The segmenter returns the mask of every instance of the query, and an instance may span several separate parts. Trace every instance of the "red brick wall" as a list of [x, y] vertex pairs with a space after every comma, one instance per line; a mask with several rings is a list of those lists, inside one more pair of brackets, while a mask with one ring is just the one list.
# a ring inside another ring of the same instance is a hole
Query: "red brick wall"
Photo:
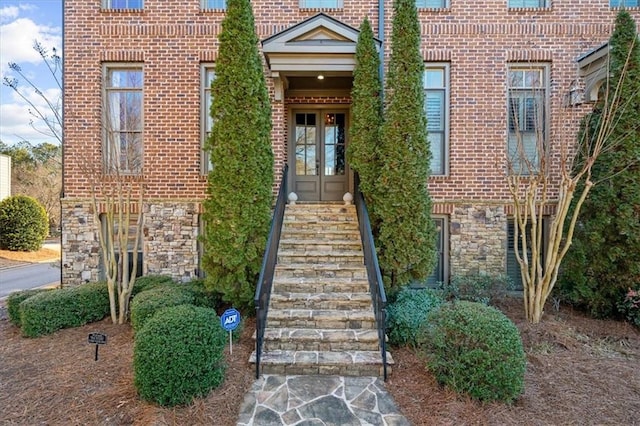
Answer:
[[[206, 180], [200, 173], [200, 63], [215, 61], [218, 35], [224, 12], [199, 10], [199, 0], [145, 0], [145, 11], [102, 11], [99, 1], [65, 0], [65, 114], [64, 189], [66, 199], [88, 198], [88, 165], [101, 163], [101, 139], [100, 110], [102, 62], [138, 62], [144, 65], [144, 161], [147, 174], [147, 196], [152, 199], [203, 199]], [[608, 40], [615, 14], [608, 7], [608, 0], [551, 0], [551, 7], [543, 10], [508, 10], [505, 0], [477, 1], [451, 0], [451, 8], [434, 11], [420, 10], [424, 59], [450, 62], [451, 89], [450, 176], [431, 178], [429, 185], [435, 202], [506, 200], [508, 196], [499, 162], [506, 145], [506, 66], [511, 61], [545, 62], [551, 65], [552, 141], [557, 144], [562, 133], [571, 133], [560, 107], [562, 99], [576, 75], [576, 57]], [[276, 1], [254, 0], [253, 4], [258, 36], [263, 39], [316, 14], [320, 10], [299, 10], [297, 0]], [[344, 1], [344, 9], [323, 10], [333, 17], [355, 27], [367, 15], [377, 33], [377, 1]], [[277, 177], [286, 158], [286, 102], [274, 102], [272, 131]], [[390, 38], [392, 0], [386, 0], [386, 41]], [[267, 78], [272, 98], [274, 94], [273, 81]], [[633, 14], [640, 23], [640, 10], [634, 9]], [[391, 45], [386, 42], [387, 57]]]

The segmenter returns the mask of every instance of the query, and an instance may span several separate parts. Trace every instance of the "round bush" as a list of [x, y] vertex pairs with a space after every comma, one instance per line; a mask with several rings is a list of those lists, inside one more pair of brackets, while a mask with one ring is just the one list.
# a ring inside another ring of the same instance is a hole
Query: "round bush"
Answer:
[[12, 251], [34, 251], [39, 250], [48, 234], [48, 218], [44, 208], [36, 199], [26, 196], [18, 195], [7, 198], [0, 202], [0, 248]]
[[419, 347], [426, 357], [428, 366], [439, 382], [448, 386], [457, 392], [466, 393], [479, 400], [486, 401], [494, 400], [512, 402], [523, 392], [526, 360], [520, 335], [518, 329], [506, 316], [496, 309], [479, 303], [462, 301], [454, 303], [448, 303], [429, 314], [427, 321], [419, 335]]
[[134, 383], [141, 398], [166, 406], [172, 406], [190, 403], [194, 397], [204, 396], [212, 389], [220, 385], [224, 378], [225, 367], [224, 362], [224, 349], [227, 335], [219, 325], [219, 318], [212, 309], [187, 305], [163, 308], [153, 316], [135, 336], [134, 351]]
[[436, 291], [429, 289], [413, 289], [405, 287], [398, 293], [395, 301], [387, 306], [388, 323], [387, 321], [389, 342], [393, 345], [401, 346], [408, 344], [415, 344], [417, 332], [424, 323], [428, 313], [443, 303], [443, 300]]
[[162, 286], [175, 285], [174, 280], [170, 276], [158, 275], [146, 275], [148, 276], [137, 277], [132, 292], [132, 297], [134, 297], [138, 294], [145, 291]]
[[131, 323], [133, 328], [136, 332], [142, 328], [145, 322], [151, 318], [156, 312], [163, 308], [186, 304], [192, 304], [194, 301], [194, 296], [188, 289], [184, 288], [177, 285], [163, 285], [141, 292], [132, 299], [130, 310], [131, 310]]

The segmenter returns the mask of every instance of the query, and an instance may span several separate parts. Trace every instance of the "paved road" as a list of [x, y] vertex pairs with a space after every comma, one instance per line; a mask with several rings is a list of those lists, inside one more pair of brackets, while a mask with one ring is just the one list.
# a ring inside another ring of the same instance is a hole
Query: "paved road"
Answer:
[[61, 272], [58, 261], [53, 263], [39, 263], [5, 269], [0, 270], [0, 299], [2, 299], [12, 292], [27, 289], [54, 284], [60, 281]]

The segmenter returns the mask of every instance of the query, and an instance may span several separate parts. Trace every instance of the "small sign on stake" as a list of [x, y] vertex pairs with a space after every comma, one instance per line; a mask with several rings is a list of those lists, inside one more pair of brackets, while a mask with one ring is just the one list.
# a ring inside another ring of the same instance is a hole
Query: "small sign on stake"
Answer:
[[234, 308], [230, 308], [225, 311], [220, 318], [221, 326], [227, 331], [229, 331], [230, 347], [230, 354], [232, 354], [232, 331], [236, 329], [239, 326], [241, 317], [239, 312]]
[[99, 360], [98, 359], [98, 350], [100, 345], [103, 345], [107, 343], [107, 335], [103, 333], [97, 332], [93, 332], [88, 334], [88, 343], [90, 344], [94, 344], [96, 345], [95, 350], [95, 361]]

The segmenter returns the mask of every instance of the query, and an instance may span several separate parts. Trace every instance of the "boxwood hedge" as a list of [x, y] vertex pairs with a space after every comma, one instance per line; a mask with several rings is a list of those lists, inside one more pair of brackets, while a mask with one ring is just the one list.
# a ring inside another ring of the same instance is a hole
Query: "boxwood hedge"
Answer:
[[107, 285], [103, 282], [97, 282], [78, 286], [38, 293], [26, 299], [20, 303], [22, 334], [28, 337], [35, 337], [52, 333], [60, 329], [79, 326], [102, 319], [110, 313]]
[[136, 333], [134, 347], [134, 384], [141, 398], [165, 406], [172, 406], [190, 403], [193, 398], [204, 396], [212, 389], [220, 385], [224, 379], [225, 368], [224, 359], [224, 349], [227, 335], [219, 325], [219, 319], [214, 310], [207, 308], [190, 305], [181, 305], [161, 309]]
[[426, 323], [419, 336], [419, 346], [426, 357], [428, 366], [439, 382], [448, 386], [457, 392], [466, 393], [479, 400], [488, 401], [496, 400], [508, 402], [512, 402], [523, 392], [526, 360], [520, 335], [515, 325], [502, 313], [496, 309], [476, 302], [461, 301], [445, 304], [429, 314]]

